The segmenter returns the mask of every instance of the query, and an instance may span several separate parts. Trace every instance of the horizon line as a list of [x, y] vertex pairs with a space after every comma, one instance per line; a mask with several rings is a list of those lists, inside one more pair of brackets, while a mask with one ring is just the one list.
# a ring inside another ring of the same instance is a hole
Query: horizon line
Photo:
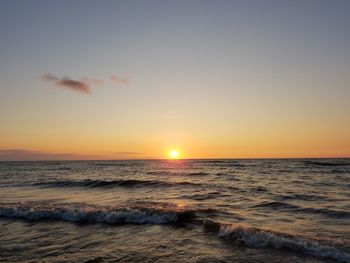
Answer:
[[0, 162], [49, 162], [78, 161], [180, 161], [185, 160], [189, 161], [194, 160], [292, 160], [315, 159], [350, 159], [350, 156], [341, 156], [337, 157], [245, 157], [223, 158], [181, 158], [177, 159], [163, 158], [148, 158], [120, 159], [51, 159], [46, 160], [44, 159], [34, 160], [28, 159], [30, 160], [0, 160]]

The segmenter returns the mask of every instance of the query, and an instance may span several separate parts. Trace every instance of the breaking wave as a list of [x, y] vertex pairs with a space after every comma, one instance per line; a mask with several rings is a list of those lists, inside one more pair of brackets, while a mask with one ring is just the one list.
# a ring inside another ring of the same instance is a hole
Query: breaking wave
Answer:
[[218, 232], [220, 237], [222, 237], [232, 242], [254, 248], [265, 248], [284, 249], [296, 251], [302, 253], [319, 258], [336, 260], [340, 262], [350, 263], [350, 254], [342, 249], [340, 244], [338, 244], [329, 240], [315, 239], [311, 239], [295, 235], [267, 230], [251, 227], [245, 227], [241, 225], [235, 224], [228, 225], [216, 223], [211, 221], [205, 222], [205, 227], [209, 230]]
[[52, 220], [59, 220], [75, 222], [107, 223], [112, 224], [121, 224], [125, 223], [144, 224], [149, 223], [160, 224], [182, 222], [188, 221], [195, 218], [195, 210], [174, 204], [166, 203], [140, 203], [124, 207], [102, 206], [97, 206], [81, 204], [58, 204], [24, 203], [4, 203], [0, 205], [0, 217], [25, 219], [34, 221], [47, 219]]
[[233, 243], [243, 245], [254, 248], [262, 248], [285, 249], [305, 254], [319, 258], [336, 260], [345, 263], [350, 263], [350, 254], [343, 248], [341, 244], [330, 240], [314, 239], [291, 234], [278, 232], [251, 227], [247, 227], [237, 224], [222, 224], [208, 220], [203, 221], [201, 218], [201, 213], [208, 214], [216, 213], [218, 211], [211, 209], [197, 209], [172, 203], [144, 202], [133, 203], [126, 206], [99, 206], [83, 204], [48, 204], [42, 203], [31, 202], [27, 203], [0, 203], [0, 217], [24, 219], [33, 221], [42, 220], [59, 220], [73, 222], [106, 223], [109, 224], [161, 224], [184, 223], [198, 223], [204, 226], [205, 229], [216, 233], [221, 237], [226, 239]]

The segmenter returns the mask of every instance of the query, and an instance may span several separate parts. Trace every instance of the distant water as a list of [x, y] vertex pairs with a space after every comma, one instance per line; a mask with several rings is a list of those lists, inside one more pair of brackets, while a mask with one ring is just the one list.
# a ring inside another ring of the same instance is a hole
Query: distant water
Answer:
[[0, 262], [345, 262], [350, 263], [350, 159], [294, 159], [290, 160], [249, 160], [101, 161], [25, 162], [0, 162]]

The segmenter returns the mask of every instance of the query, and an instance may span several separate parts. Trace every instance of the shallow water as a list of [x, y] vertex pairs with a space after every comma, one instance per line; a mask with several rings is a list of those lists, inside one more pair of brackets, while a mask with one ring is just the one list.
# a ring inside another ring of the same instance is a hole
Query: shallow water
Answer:
[[187, 160], [165, 161], [158, 160], [136, 161], [78, 161], [46, 162], [0, 162], [0, 261], [9, 262], [173, 262], [350, 262], [350, 159], [285, 159], [281, 160]]

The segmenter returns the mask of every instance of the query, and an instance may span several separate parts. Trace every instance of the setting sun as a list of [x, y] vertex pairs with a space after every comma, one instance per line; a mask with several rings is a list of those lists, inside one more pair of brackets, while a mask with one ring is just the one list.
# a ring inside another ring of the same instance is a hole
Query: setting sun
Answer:
[[178, 159], [179, 158], [179, 154], [177, 150], [173, 149], [174, 150], [169, 151], [169, 158], [172, 159]]

